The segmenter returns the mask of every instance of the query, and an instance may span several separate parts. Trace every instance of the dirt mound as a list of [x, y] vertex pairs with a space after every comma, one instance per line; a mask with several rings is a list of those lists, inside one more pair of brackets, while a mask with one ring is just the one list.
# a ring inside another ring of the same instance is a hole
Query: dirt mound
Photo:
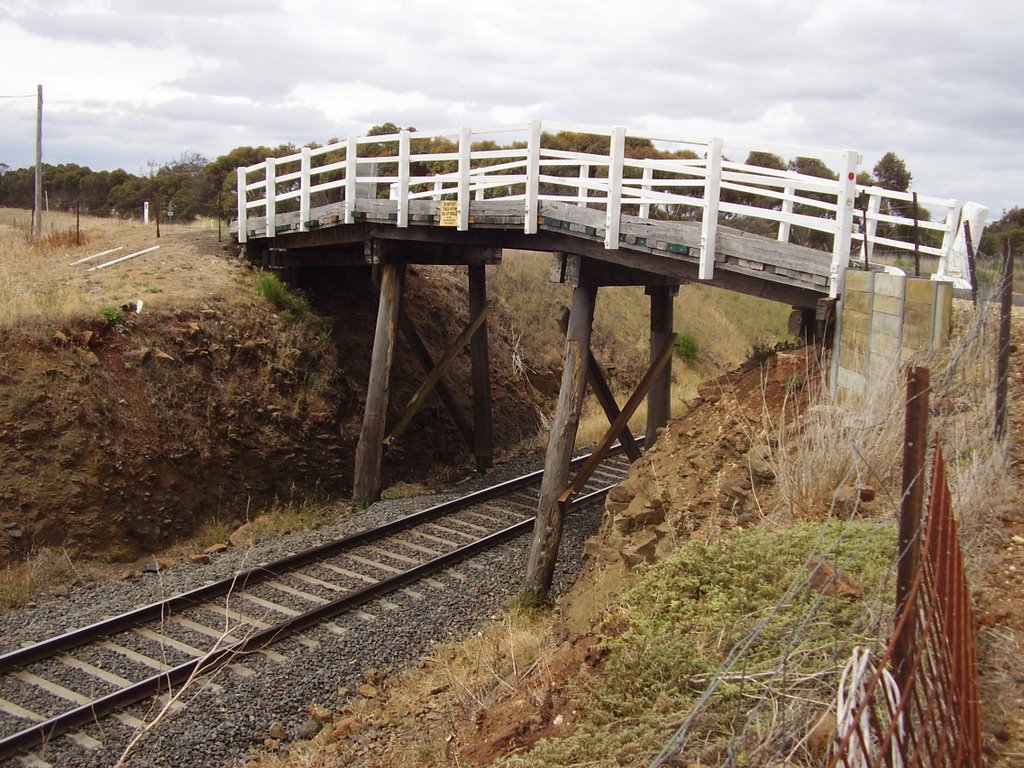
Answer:
[[[161, 237], [160, 260], [141, 258], [86, 278], [86, 289], [108, 297], [145, 296], [140, 314], [135, 299], [97, 311], [90, 320], [21, 324], [3, 333], [0, 366], [0, 564], [12, 562], [41, 547], [63, 547], [79, 555], [125, 560], [158, 549], [192, 533], [209, 519], [237, 520], [275, 498], [347, 495], [361, 420], [376, 310], [376, 294], [368, 269], [305, 276], [314, 310], [300, 315], [276, 311], [257, 291], [252, 270], [216, 243], [216, 233], [183, 229]], [[469, 466], [465, 442], [440, 404], [433, 399], [385, 456], [385, 482], [424, 479], [436, 464], [451, 464], [464, 474]], [[465, 303], [452, 269], [414, 269], [409, 281], [407, 308], [437, 358], [464, 323]], [[499, 326], [490, 339], [494, 358], [495, 429], [499, 447], [511, 445], [537, 431], [537, 405], [523, 397], [513, 374], [499, 363], [512, 358]], [[400, 346], [391, 393], [390, 420], [396, 420], [423, 377], [410, 352]], [[469, 404], [468, 354], [447, 377], [458, 399]], [[142, 248], [151, 235], [134, 230], [117, 232], [115, 237]], [[94, 241], [84, 252], [100, 250]]]

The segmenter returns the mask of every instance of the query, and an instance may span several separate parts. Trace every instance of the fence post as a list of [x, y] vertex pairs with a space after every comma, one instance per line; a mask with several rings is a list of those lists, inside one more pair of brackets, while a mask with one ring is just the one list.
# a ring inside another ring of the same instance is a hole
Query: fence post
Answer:
[[409, 193], [411, 142], [409, 130], [401, 130], [399, 136], [398, 188], [397, 193], [398, 205], [396, 227], [403, 228], [408, 227], [409, 203]]
[[541, 130], [541, 122], [534, 120], [529, 123], [529, 137], [527, 149], [525, 196], [525, 211], [524, 234], [537, 234], [538, 227], [539, 204], [538, 200], [539, 188]]
[[[784, 197], [781, 207], [782, 218], [779, 223], [777, 238], [779, 242], [789, 242], [791, 231], [791, 222], [786, 218], [793, 213], [794, 207], [794, 202], [793, 198], [796, 194], [796, 183], [794, 178], [788, 178], [784, 187]], [[787, 174], [792, 176], [792, 171]]]
[[845, 149], [842, 156], [836, 203], [836, 231], [834, 236], [833, 251], [830, 273], [830, 298], [836, 298], [842, 294], [845, 280], [845, 274], [849, 261], [854, 209], [856, 196], [856, 175], [860, 157], [859, 153]]
[[708, 141], [706, 159], [706, 175], [703, 204], [698, 277], [702, 280], [709, 280], [713, 279], [715, 254], [722, 166], [722, 158], [723, 140], [717, 136]]
[[358, 147], [356, 137], [352, 135], [347, 137], [345, 166], [346, 170], [345, 185], [345, 224], [354, 224], [355, 219], [358, 167], [357, 163]]
[[459, 174], [457, 195], [458, 203], [458, 218], [457, 227], [458, 231], [466, 231], [469, 227], [471, 200], [470, 192], [471, 180], [471, 151], [472, 135], [470, 127], [461, 127], [459, 133], [459, 142], [458, 147], [459, 151], [458, 170]]
[[1005, 433], [1010, 346], [1010, 325], [1012, 306], [1013, 272], [1013, 251], [1011, 241], [1008, 237], [1004, 242], [1004, 256], [1002, 280], [1000, 287], [1000, 319], [998, 339], [997, 372], [995, 408], [995, 437], [1000, 440]]
[[248, 235], [247, 214], [247, 168], [243, 166], [239, 166], [236, 170], [237, 176], [237, 208], [238, 230], [238, 242], [242, 244], [246, 243]]
[[975, 255], [972, 240], [970, 222], [964, 219], [963, 224], [963, 229], [968, 268], [969, 277], [971, 284], [972, 305], [977, 309], [977, 283]]
[[588, 207], [589, 188], [588, 186], [590, 175], [590, 164], [582, 163], [579, 169], [579, 184], [577, 192], [577, 205], [584, 208]]
[[899, 529], [896, 595], [896, 622], [908, 610], [906, 621], [894, 644], [892, 658], [895, 677], [905, 697], [908, 691], [909, 673], [915, 642], [915, 613], [906, 606], [910, 591], [919, 566], [921, 539], [921, 524], [924, 488], [924, 471], [927, 447], [930, 376], [929, 368], [912, 367], [907, 374], [902, 490]]
[[299, 228], [301, 232], [305, 232], [309, 231], [309, 223], [311, 212], [311, 147], [303, 147], [301, 151], [300, 186], [300, 205]]
[[625, 131], [624, 127], [615, 127], [612, 131], [610, 139], [609, 162], [609, 171], [606, 214], [605, 243], [605, 249], [618, 249], [621, 213], [622, 184], [624, 175]]
[[[643, 170], [641, 190], [646, 193], [651, 191], [653, 179], [653, 167], [649, 166], [645, 166]], [[651, 205], [649, 201], [645, 200], [639, 207], [639, 217], [643, 219], [650, 219], [650, 209]]]
[[265, 178], [266, 186], [265, 190], [266, 238], [274, 238], [276, 235], [276, 196], [277, 192], [276, 171], [276, 160], [273, 158], [267, 158], [265, 165]]

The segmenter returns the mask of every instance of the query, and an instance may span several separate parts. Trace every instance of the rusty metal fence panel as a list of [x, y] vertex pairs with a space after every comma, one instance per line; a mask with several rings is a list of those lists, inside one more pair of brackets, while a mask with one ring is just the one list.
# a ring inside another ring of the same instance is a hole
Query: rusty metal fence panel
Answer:
[[[983, 766], [978, 689], [978, 674], [975, 624], [946, 474], [946, 465], [936, 436], [929, 503], [920, 557], [905, 601], [884, 654], [875, 660], [867, 651], [855, 654], [844, 671], [839, 698], [838, 726], [829, 766], [846, 768], [907, 768], [919, 766]], [[900, 664], [894, 650], [899, 646], [907, 651]]]

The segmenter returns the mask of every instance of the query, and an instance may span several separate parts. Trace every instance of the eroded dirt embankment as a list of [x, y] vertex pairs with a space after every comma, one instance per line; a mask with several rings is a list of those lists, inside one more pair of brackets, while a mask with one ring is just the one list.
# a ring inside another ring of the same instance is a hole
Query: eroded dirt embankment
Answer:
[[[127, 303], [123, 322], [109, 322], [98, 310], [90, 320], [20, 325], [0, 335], [0, 564], [11, 563], [42, 547], [62, 547], [77, 555], [126, 560], [167, 546], [212, 519], [239, 521], [274, 499], [347, 495], [362, 414], [376, 308], [376, 294], [368, 269], [316, 275], [312, 311], [297, 315], [275, 310], [256, 290], [253, 271], [229, 254], [218, 254], [216, 240], [190, 237], [189, 245], [176, 258], [176, 281], [187, 280], [189, 252], [202, 255], [205, 271], [217, 274], [215, 291], [195, 290], [179, 307], [165, 294], [135, 314]], [[385, 483], [422, 479], [438, 464], [450, 464], [465, 473], [468, 455], [463, 438], [435, 398], [431, 400], [385, 456]], [[450, 268], [415, 269], [407, 281], [407, 308], [437, 358], [461, 328], [465, 312], [465, 277]], [[536, 432], [538, 411], [501, 361], [512, 359], [499, 322], [491, 331], [496, 438], [500, 449]], [[400, 343], [391, 390], [390, 421], [396, 420], [423, 376], [410, 352]], [[447, 377], [458, 398], [469, 404], [468, 359], [459, 359]], [[148, 269], [145, 285], [154, 284], [154, 270]]]

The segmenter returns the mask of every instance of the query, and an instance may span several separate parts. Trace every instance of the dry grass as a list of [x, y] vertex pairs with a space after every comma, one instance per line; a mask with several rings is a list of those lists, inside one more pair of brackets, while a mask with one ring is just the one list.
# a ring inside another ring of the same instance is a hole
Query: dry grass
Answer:
[[0, 574], [0, 612], [28, 605], [40, 595], [61, 586], [82, 578], [83, 573], [75, 564], [65, 550], [41, 549], [30, 556], [22, 563], [5, 568]]
[[[82, 318], [96, 318], [105, 305], [116, 306], [141, 297], [151, 304], [155, 298], [151, 293], [161, 293], [160, 279], [183, 282], [182, 276], [164, 274], [158, 279], [154, 260], [138, 264], [134, 262], [101, 272], [87, 272], [93, 262], [72, 266], [73, 261], [119, 246], [125, 249], [110, 258], [128, 254], [130, 245], [140, 242], [140, 249], [159, 242], [166, 272], [172, 271], [170, 242], [155, 240], [155, 227], [145, 228], [138, 222], [83, 216], [79, 234], [73, 214], [53, 212], [44, 217], [44, 236], [36, 240], [30, 239], [30, 212], [16, 209], [0, 209], [0, 331], [22, 326], [43, 325], [50, 328]], [[165, 228], [167, 235], [207, 228], [207, 222]], [[197, 275], [196, 280], [201, 283], [206, 275]], [[207, 282], [205, 292], [215, 287]]]
[[871, 486], [878, 492], [886, 510], [898, 509], [902, 467], [906, 369], [910, 363], [927, 367], [931, 370], [931, 430], [941, 435], [944, 455], [947, 459], [954, 502], [966, 536], [982, 535], [984, 511], [1016, 498], [1005, 445], [992, 440], [996, 321], [983, 304], [977, 314], [968, 302], [957, 302], [952, 341], [948, 349], [926, 353], [879, 376], [869, 396], [861, 403], [836, 404], [829, 396], [823, 377], [811, 377], [814, 390], [801, 410], [796, 397], [780, 418], [772, 417], [766, 407], [761, 430], [755, 438], [776, 474], [781, 503], [778, 515], [819, 519], [835, 512], [838, 488]]

